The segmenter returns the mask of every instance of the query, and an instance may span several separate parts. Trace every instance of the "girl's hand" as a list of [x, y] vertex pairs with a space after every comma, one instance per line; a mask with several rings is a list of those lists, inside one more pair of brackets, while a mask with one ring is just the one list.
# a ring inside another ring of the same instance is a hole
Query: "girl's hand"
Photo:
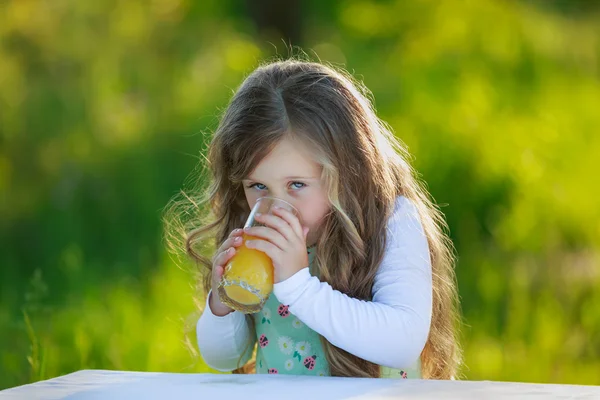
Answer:
[[215, 254], [213, 259], [212, 274], [212, 289], [209, 301], [209, 306], [213, 314], [219, 316], [224, 316], [232, 312], [233, 310], [221, 302], [218, 295], [217, 289], [224, 271], [224, 267], [227, 263], [236, 253], [235, 248], [242, 245], [242, 239], [243, 229], [236, 229], [231, 232], [229, 236], [222, 244]]
[[274, 280], [276, 284], [287, 279], [302, 269], [308, 266], [308, 258], [306, 246], [306, 237], [308, 233], [308, 228], [302, 227], [297, 217], [289, 211], [278, 207], [274, 207], [273, 214], [260, 214], [255, 217], [257, 221], [267, 225], [246, 228], [245, 233], [249, 235], [259, 237], [260, 239], [246, 241], [246, 246], [264, 252], [271, 258], [274, 268]]

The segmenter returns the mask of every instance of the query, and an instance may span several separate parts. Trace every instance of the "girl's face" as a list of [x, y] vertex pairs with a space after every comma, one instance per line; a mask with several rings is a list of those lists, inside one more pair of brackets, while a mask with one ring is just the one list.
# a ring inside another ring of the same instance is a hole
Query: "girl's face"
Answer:
[[253, 172], [243, 180], [245, 195], [249, 206], [251, 209], [259, 197], [269, 196], [279, 198], [293, 205], [300, 213], [300, 221], [303, 226], [309, 228], [307, 239], [307, 246], [311, 246], [316, 243], [322, 221], [330, 209], [326, 191], [321, 181], [321, 173], [322, 167], [313, 160], [307, 147], [297, 141], [282, 139], [272, 151], [262, 159]]

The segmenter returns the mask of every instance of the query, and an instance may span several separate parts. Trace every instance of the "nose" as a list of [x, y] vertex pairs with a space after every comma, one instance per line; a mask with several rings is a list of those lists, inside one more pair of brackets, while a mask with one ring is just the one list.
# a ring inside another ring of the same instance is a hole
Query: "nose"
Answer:
[[286, 201], [287, 202], [293, 205], [293, 203], [294, 199], [285, 191], [279, 190], [269, 190], [267, 195], [263, 196], [264, 197], [270, 197], [275, 198]]
[[301, 222], [303, 220], [302, 219], [299, 208], [297, 203], [297, 199], [294, 199], [293, 197], [286, 193], [280, 193], [275, 191], [271, 191], [267, 196], [264, 197], [271, 197], [279, 199], [284, 201], [293, 207], [292, 213], [294, 213]]

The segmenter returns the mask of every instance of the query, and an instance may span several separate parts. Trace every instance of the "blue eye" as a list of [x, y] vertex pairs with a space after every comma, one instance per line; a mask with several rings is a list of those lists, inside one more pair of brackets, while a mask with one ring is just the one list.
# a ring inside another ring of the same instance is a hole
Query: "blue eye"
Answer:
[[[255, 188], [258, 190], [266, 190], [267, 188], [264, 184], [258, 183], [254, 183], [246, 186], [248, 188]], [[292, 182], [289, 187], [295, 190], [299, 190], [307, 185], [301, 182]]]
[[258, 183], [255, 183], [248, 186], [246, 187], [251, 188], [256, 187], [256, 189], [261, 190], [265, 190], [266, 188], [266, 186], [262, 184]]

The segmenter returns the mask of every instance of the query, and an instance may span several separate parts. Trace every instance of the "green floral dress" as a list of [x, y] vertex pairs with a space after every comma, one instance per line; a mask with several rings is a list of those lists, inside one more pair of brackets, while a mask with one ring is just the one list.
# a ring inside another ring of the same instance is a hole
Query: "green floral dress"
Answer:
[[[253, 315], [257, 341], [256, 372], [262, 374], [284, 374], [330, 376], [330, 369], [324, 353], [319, 334], [308, 327], [288, 310], [288, 306], [280, 303], [274, 294], [271, 294], [261, 311]], [[403, 370], [381, 367], [381, 378], [420, 378], [420, 365], [416, 364], [413, 368]], [[309, 258], [309, 265], [312, 266], [314, 257], [314, 249], [310, 248], [308, 252]], [[310, 267], [311, 274], [315, 274]]]

